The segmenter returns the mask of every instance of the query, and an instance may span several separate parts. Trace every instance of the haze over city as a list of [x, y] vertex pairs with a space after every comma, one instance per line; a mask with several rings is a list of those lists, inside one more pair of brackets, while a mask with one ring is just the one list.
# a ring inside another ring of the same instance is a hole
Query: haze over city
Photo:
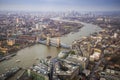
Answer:
[[17, 11], [15, 10], [20, 11], [64, 11], [68, 10], [67, 11], [71, 10], [82, 11], [120, 11], [120, 0], [0, 0], [0, 10]]
[[120, 80], [120, 0], [0, 0], [0, 80]]

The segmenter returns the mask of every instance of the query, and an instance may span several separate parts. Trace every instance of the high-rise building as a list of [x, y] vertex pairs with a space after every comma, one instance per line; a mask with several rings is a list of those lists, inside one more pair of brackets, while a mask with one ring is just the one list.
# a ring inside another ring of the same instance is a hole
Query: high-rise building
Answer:
[[19, 20], [20, 19], [16, 18], [16, 22], [18, 25], [19, 21]]

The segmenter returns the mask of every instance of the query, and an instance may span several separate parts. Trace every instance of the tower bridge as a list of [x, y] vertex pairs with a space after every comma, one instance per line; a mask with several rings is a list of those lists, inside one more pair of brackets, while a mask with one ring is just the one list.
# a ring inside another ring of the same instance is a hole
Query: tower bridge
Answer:
[[39, 43], [49, 46], [59, 47], [58, 48], [60, 47], [70, 49], [71, 47], [71, 45], [68, 45], [61, 42], [60, 37], [56, 38], [54, 38], [46, 37], [46, 40], [43, 41], [39, 40]]

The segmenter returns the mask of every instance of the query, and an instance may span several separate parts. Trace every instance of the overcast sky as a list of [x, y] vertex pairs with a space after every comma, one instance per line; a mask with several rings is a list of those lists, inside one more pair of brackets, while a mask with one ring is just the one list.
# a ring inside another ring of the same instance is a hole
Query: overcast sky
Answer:
[[65, 11], [70, 10], [85, 11], [120, 11], [120, 0], [0, 0], [0, 10], [18, 10], [33, 11]]

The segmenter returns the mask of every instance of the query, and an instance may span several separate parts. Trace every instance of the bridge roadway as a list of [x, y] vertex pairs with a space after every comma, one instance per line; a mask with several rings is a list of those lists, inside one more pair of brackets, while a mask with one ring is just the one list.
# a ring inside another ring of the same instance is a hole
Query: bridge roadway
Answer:
[[[65, 43], [60, 43], [60, 46], [56, 45], [58, 44], [52, 41], [51, 40], [49, 46], [60, 47], [62, 48], [69, 49], [71, 48], [71, 45], [63, 44]], [[37, 42], [41, 44], [47, 45], [46, 42], [47, 44], [47, 40], [42, 41], [40, 40]]]

